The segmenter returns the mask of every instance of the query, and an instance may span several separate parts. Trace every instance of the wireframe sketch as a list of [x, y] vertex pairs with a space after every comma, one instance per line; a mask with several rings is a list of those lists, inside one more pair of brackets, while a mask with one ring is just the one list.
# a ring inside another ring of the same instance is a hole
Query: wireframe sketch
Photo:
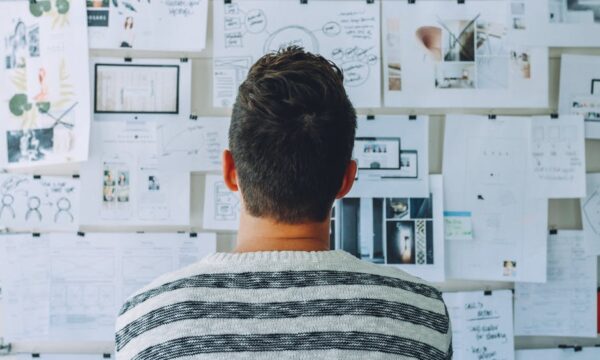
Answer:
[[66, 0], [51, 0], [28, 3], [10, 0], [0, 3], [0, 36], [4, 47], [0, 78], [5, 85], [0, 90], [0, 96], [4, 102], [0, 109], [0, 117], [5, 119], [0, 126], [0, 130], [4, 133], [0, 138], [0, 147], [6, 149], [7, 157], [0, 161], [12, 168], [36, 164], [54, 164], [85, 160], [87, 156], [90, 117], [89, 106], [89, 76], [85, 62], [88, 58], [85, 20], [80, 16], [72, 16], [83, 11], [84, 3]]
[[379, 17], [378, 4], [369, 4], [350, 1], [322, 1], [305, 4], [272, 0], [264, 1], [236, 1], [228, 4], [216, 3], [214, 9], [214, 41], [215, 45], [213, 102], [215, 106], [231, 106], [236, 95], [237, 89], [251, 64], [264, 54], [291, 46], [299, 46], [312, 53], [318, 53], [335, 62], [344, 71], [344, 83], [354, 104], [359, 107], [379, 105], [379, 97], [377, 91], [379, 87]]
[[97, 63], [94, 67], [95, 74], [94, 107], [95, 113], [152, 113], [175, 114], [179, 113], [179, 81], [180, 70], [178, 65], [156, 65], [114, 64], [105, 64]]
[[82, 191], [88, 196], [86, 206], [82, 208], [82, 224], [88, 225], [133, 226], [157, 225], [184, 226], [189, 225], [189, 215], [190, 177], [189, 173], [178, 169], [166, 170], [159, 166], [156, 122], [138, 122], [132, 123], [116, 121], [96, 121], [93, 126], [94, 134], [90, 160], [81, 165]]
[[227, 187], [222, 183], [216, 183], [214, 188], [215, 194], [215, 204], [214, 219], [217, 221], [234, 221], [238, 220], [239, 212], [239, 201]]
[[87, 1], [87, 9], [90, 44], [90, 48], [102, 49], [132, 48], [138, 50], [174, 51], [199, 52], [205, 47], [206, 40], [208, 0], [184, 1], [130, 0], [97, 0], [95, 1]]
[[48, 230], [73, 230], [78, 228], [79, 186], [79, 180], [68, 177], [46, 177], [36, 178], [24, 175], [0, 174], [0, 223], [10, 229], [35, 231]]
[[[522, 22], [514, 26], [509, 21], [524, 18], [525, 4], [514, 1], [509, 4], [504, 1], [489, 1], [460, 4], [443, 1], [428, 1], [412, 4], [401, 2], [383, 2], [383, 10], [384, 63], [385, 99], [387, 106], [446, 107], [505, 107], [514, 102], [522, 102], [523, 106], [531, 107], [533, 103], [543, 103], [548, 101], [542, 96], [538, 96], [533, 90], [547, 87], [547, 60], [539, 50], [523, 46], [515, 40], [516, 27], [525, 26]], [[536, 101], [522, 101], [528, 97], [537, 97]]]

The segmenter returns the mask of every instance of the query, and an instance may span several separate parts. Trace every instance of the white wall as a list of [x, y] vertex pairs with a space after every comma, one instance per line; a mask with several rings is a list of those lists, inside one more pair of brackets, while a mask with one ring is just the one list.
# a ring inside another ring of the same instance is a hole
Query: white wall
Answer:
[[[600, 49], [552, 49], [550, 53], [550, 107], [546, 109], [504, 109], [500, 110], [490, 109], [471, 110], [453, 109], [425, 109], [389, 108], [359, 109], [359, 114], [431, 114], [429, 147], [430, 153], [430, 174], [441, 174], [443, 155], [444, 113], [465, 113], [509, 115], [528, 115], [555, 113], [557, 109], [559, 86], [560, 56], [564, 53], [600, 55]], [[192, 64], [192, 113], [201, 116], [229, 116], [229, 110], [213, 108], [211, 95], [212, 83], [212, 64], [211, 60], [212, 28], [212, 9], [209, 9], [209, 27], [206, 51], [196, 54], [177, 53], [170, 56], [175, 58], [190, 57]], [[97, 353], [112, 352], [112, 343], [55, 343], [51, 344], [35, 343], [13, 343], [13, 352], [78, 352]], [[549, 225], [558, 229], [581, 229], [581, 221], [579, 200], [551, 200], [549, 208]], [[545, 337], [516, 337], [516, 348], [533, 348], [554, 347], [560, 344], [575, 344], [587, 345], [600, 344], [600, 339], [588, 339]], [[192, 177], [191, 206], [191, 223], [195, 231], [202, 231], [202, 216], [204, 177], [195, 173]], [[463, 281], [453, 281], [440, 284], [440, 288], [444, 291], [474, 290], [512, 288], [512, 283]], [[586, 141], [587, 172], [600, 172], [600, 140], [592, 141]], [[235, 242], [235, 234], [223, 233], [218, 235], [218, 251], [227, 251], [232, 249]], [[169, 231], [174, 229], [160, 228], [112, 228], [90, 227], [81, 229], [85, 231], [133, 231], [137, 230], [156, 231]], [[142, 57], [140, 53], [130, 54], [120, 51], [93, 51], [91, 56]], [[71, 174], [77, 171], [76, 167], [46, 168], [41, 174]], [[161, 53], [144, 53], [143, 57], [170, 57]]]

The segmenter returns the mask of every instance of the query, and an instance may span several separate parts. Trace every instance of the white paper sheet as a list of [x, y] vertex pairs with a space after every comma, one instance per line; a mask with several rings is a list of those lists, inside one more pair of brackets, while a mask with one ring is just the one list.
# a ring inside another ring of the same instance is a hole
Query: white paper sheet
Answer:
[[471, 213], [473, 240], [449, 240], [446, 245], [446, 275], [450, 278], [480, 280], [546, 282], [546, 249], [548, 200], [533, 198], [528, 182], [530, 175], [528, 154], [530, 146], [531, 123], [530, 118], [509, 117], [498, 117], [492, 120], [481, 116], [449, 115], [446, 120], [444, 143], [444, 161], [443, 165], [445, 204], [445, 211], [452, 212]]
[[550, 235], [548, 239], [548, 273], [547, 284], [537, 284], [519, 283], [515, 284], [515, 335], [532, 336], [597, 337], [597, 331], [597, 260], [596, 255], [586, 254], [584, 243], [584, 231], [566, 231], [561, 230], [555, 235]]
[[600, 47], [600, 39], [597, 35], [600, 31], [600, 1], [596, 0], [511, 0], [513, 11], [511, 15], [513, 26], [522, 33], [523, 41], [533, 45], [556, 47]]
[[563, 115], [558, 118], [552, 118], [548, 116], [538, 116], [532, 118], [532, 138], [530, 164], [532, 172], [532, 195], [543, 198], [577, 198], [585, 196], [586, 183], [585, 178], [586, 169], [585, 154], [585, 133], [583, 117], [579, 115]]
[[585, 246], [587, 253], [595, 255], [600, 255], [600, 173], [587, 174], [587, 197], [580, 199], [583, 228], [585, 235]]
[[8, 0], [0, 2], [0, 51], [0, 69], [0, 132], [0, 166], [12, 168], [83, 161], [87, 159], [90, 119], [90, 108], [88, 63], [88, 43], [86, 35], [85, 6], [84, 1], [72, 1], [52, 0], [35, 3]]
[[379, 0], [369, 4], [365, 1], [330, 0], [312, 1], [302, 4], [296, 0], [233, 0], [229, 5], [220, 0], [213, 3], [214, 16], [213, 38], [214, 48], [213, 77], [213, 107], [228, 107], [233, 105], [239, 85], [245, 78], [250, 66], [264, 54], [291, 45], [301, 46], [307, 51], [320, 54], [336, 63], [344, 72], [344, 80], [347, 92], [355, 107], [378, 107], [381, 101], [380, 90], [380, 7]]
[[364, 260], [381, 264], [386, 264], [397, 267], [412, 275], [434, 282], [441, 282], [445, 280], [444, 254], [443, 187], [441, 175], [431, 175], [429, 178], [431, 193], [428, 198], [410, 197], [343, 199], [336, 203], [336, 212], [332, 220], [335, 233], [335, 243], [337, 248], [347, 251]]
[[0, 174], [0, 224], [8, 228], [12, 231], [38, 231], [77, 230], [79, 223], [80, 186], [80, 180], [70, 177], [48, 176], [40, 177], [12, 174]]
[[177, 121], [191, 116], [191, 64], [190, 60], [151, 59], [143, 58], [127, 59], [105, 58], [93, 58], [90, 63], [90, 72], [92, 87], [92, 100], [95, 120], [146, 120]]
[[[583, 115], [586, 126], [585, 133], [587, 138], [600, 139], [600, 56], [591, 56], [564, 54], [561, 58], [560, 85], [559, 110], [560, 114], [574, 114]], [[600, 37], [594, 36], [599, 39]]]
[[207, 24], [208, 0], [160, 1], [142, 1], [86, 0], [87, 8], [87, 20], [89, 35], [90, 49], [126, 49], [164, 51], [197, 52], [205, 49]]
[[359, 116], [354, 149], [353, 158], [357, 160], [359, 169], [353, 188], [347, 196], [352, 197], [429, 197], [429, 157], [428, 153], [429, 125], [429, 118], [425, 116], [420, 116], [413, 120], [406, 116], [394, 116], [382, 115], [369, 120], [366, 116]]
[[92, 127], [93, 134], [90, 160], [81, 166], [82, 193], [86, 196], [81, 208], [81, 223], [87, 225], [158, 226], [159, 225], [188, 226], [190, 219], [190, 173], [183, 171], [165, 171], [158, 166], [156, 124], [151, 122], [137, 122], [133, 123], [108, 121], [104, 122], [95, 121]]
[[83, 235], [54, 233], [33, 237], [29, 234], [0, 237], [1, 274], [5, 299], [3, 305], [4, 331], [5, 341], [112, 341], [114, 337], [114, 324], [118, 310], [128, 296], [160, 275], [183, 267], [216, 250], [216, 234], [199, 234], [194, 237], [183, 233], [160, 234], [88, 233]]
[[485, 359], [508, 360], [514, 359], [513, 317], [512, 302], [512, 294], [510, 290], [498, 290], [487, 296], [482, 292], [470, 292], [444, 293], [443, 297], [449, 312], [452, 328], [454, 358], [464, 360], [476, 360]]
[[182, 119], [174, 122], [170, 121], [161, 122], [158, 126], [158, 153], [160, 168], [168, 170], [203, 171], [220, 171], [222, 163], [222, 153], [228, 146], [228, 134], [230, 119], [226, 117], [200, 117], [195, 119]]
[[393, 107], [497, 108], [510, 107], [535, 108], [548, 106], [548, 49], [519, 45], [513, 35], [509, 22], [508, 5], [507, 1], [468, 1], [462, 4], [452, 1], [416, 1], [413, 5], [406, 1], [383, 1], [382, 31], [384, 66], [384, 106]]
[[515, 353], [515, 359], [518, 360], [596, 360], [600, 358], [600, 348], [594, 347], [585, 347], [580, 351], [575, 351], [571, 348], [565, 349], [539, 349], [517, 350]]
[[231, 230], [236, 231], [239, 227], [240, 213], [242, 204], [239, 192], [232, 192], [227, 188], [221, 175], [207, 175], [205, 179], [204, 209], [203, 218], [203, 229], [212, 230]]

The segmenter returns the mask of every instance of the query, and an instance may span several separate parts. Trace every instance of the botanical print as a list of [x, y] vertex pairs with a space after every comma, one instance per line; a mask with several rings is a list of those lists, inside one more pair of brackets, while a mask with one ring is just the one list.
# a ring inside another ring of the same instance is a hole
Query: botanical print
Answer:
[[0, 2], [0, 36], [4, 41], [4, 47], [0, 47], [3, 63], [0, 69], [0, 80], [4, 86], [0, 90], [0, 117], [5, 119], [1, 127], [3, 133], [0, 137], [2, 161], [8, 167], [81, 161], [87, 159], [87, 140], [90, 119], [89, 102], [89, 83], [87, 71], [87, 44], [85, 33], [84, 7], [79, 1], [59, 0], [41, 0], [36, 2], [6, 1]]

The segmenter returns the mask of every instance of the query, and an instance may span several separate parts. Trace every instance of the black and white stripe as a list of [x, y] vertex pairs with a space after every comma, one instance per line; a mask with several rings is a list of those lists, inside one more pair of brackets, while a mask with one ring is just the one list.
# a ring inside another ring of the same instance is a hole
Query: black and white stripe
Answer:
[[346, 316], [365, 316], [398, 320], [420, 325], [442, 334], [447, 334], [449, 325], [448, 318], [445, 314], [436, 313], [408, 304], [377, 299], [359, 298], [339, 299], [261, 303], [220, 302], [186, 301], [162, 307], [146, 314], [127, 325], [116, 334], [117, 350], [120, 350], [132, 340], [146, 332], [163, 325], [184, 320], [211, 319], [269, 319], [307, 317]]
[[318, 271], [289, 271], [267, 272], [224, 273], [212, 274], [201, 274], [172, 281], [136, 295], [124, 304], [119, 314], [122, 315], [136, 306], [151, 298], [170, 291], [185, 288], [212, 288], [235, 289], [263, 289], [267, 288], [276, 289], [307, 287], [315, 287], [339, 285], [372, 285], [403, 289], [430, 298], [441, 301], [441, 293], [433, 287], [425, 284], [412, 282], [402, 279], [367, 273], [324, 270]]
[[303, 351], [326, 350], [331, 349], [378, 352], [429, 360], [448, 360], [447, 353], [419, 341], [404, 337], [362, 332], [312, 332], [308, 333], [262, 334], [226, 334], [184, 337], [151, 346], [138, 353], [132, 360], [168, 360], [183, 357], [211, 353], [269, 352], [286, 351]]

